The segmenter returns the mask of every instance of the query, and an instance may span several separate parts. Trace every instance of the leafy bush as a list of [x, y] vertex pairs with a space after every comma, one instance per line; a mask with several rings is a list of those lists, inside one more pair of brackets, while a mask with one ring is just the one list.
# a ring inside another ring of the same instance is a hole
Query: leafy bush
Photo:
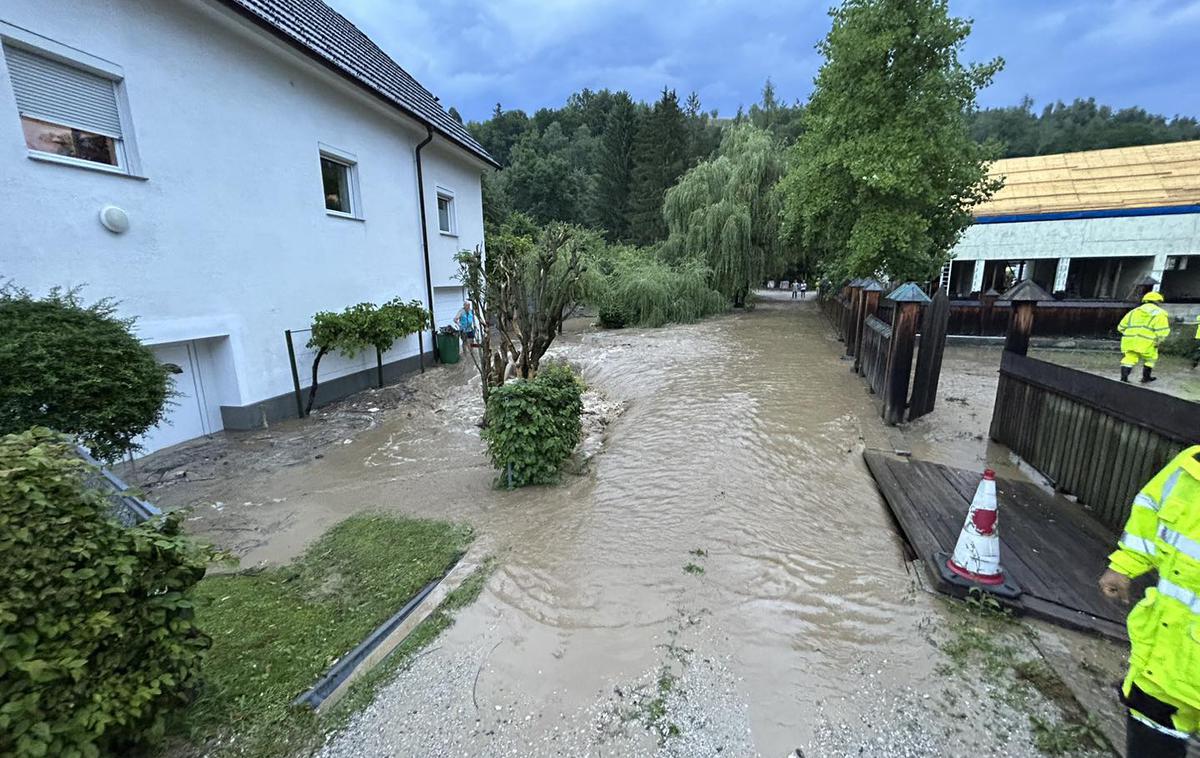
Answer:
[[492, 390], [487, 403], [487, 426], [483, 432], [493, 464], [501, 472], [499, 481], [509, 488], [557, 482], [562, 464], [571, 454], [580, 439], [583, 383], [570, 367], [564, 364], [547, 364], [533, 380], [512, 380]]
[[701, 263], [687, 258], [673, 265], [660, 260], [650, 248], [612, 248], [596, 268], [602, 272], [601, 277], [590, 286], [588, 295], [598, 307], [599, 322], [608, 329], [629, 326], [659, 327], [669, 323], [690, 323], [727, 310], [728, 299], [709, 286], [707, 269]]
[[1170, 355], [1190, 358], [1195, 356], [1200, 345], [1196, 338], [1197, 325], [1195, 322], [1187, 323], [1173, 324], [1171, 334], [1159, 346], [1159, 351], [1164, 355]]
[[141, 344], [131, 331], [132, 320], [116, 317], [116, 304], [106, 299], [85, 307], [80, 301], [76, 290], [52, 290], [44, 299], [34, 299], [28, 292], [9, 286], [0, 289], [0, 434], [23, 432], [33, 426], [46, 426], [78, 438], [100, 459], [113, 460], [138, 447], [132, 440], [160, 422], [170, 393], [169, 377], [150, 349]]
[[174, 518], [125, 528], [109, 517], [106, 497], [84, 484], [89, 469], [63, 437], [43, 427], [0, 438], [0, 467], [5, 483], [0, 489], [0, 756], [96, 756], [104, 752], [122, 754], [130, 745], [161, 733], [166, 715], [188, 701], [198, 682], [200, 661], [210, 641], [194, 625], [190, 591], [202, 577], [212, 554], [181, 534]]

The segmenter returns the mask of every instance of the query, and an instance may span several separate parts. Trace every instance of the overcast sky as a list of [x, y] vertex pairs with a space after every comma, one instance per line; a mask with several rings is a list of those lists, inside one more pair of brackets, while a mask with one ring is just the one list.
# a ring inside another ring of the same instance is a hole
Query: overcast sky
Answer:
[[[413, 0], [325, 0], [349, 18], [424, 85], [468, 119], [486, 118], [496, 103], [532, 112], [542, 106], [559, 107], [570, 93], [585, 87], [629, 90], [637, 99], [654, 100], [664, 84], [685, 94], [697, 90], [705, 110], [716, 108], [727, 116], [757, 100], [764, 80], [770, 75], [782, 100], [805, 99], [820, 61], [813, 45], [829, 30], [828, 3], [811, 0], [658, 0], [445, 0], [435, 3]], [[1010, 105], [1028, 93], [1040, 106], [1052, 100], [1092, 96], [1115, 107], [1138, 106], [1169, 115], [1200, 115], [1200, 0], [950, 0], [953, 13], [976, 19], [965, 60], [984, 61], [1001, 55], [1008, 65], [979, 100], [983, 106]]]

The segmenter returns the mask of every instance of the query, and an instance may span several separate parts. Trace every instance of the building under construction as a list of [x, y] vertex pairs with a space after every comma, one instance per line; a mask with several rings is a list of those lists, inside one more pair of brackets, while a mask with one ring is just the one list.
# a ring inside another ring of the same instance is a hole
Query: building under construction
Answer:
[[976, 220], [953, 251], [953, 261], [943, 270], [942, 285], [952, 297], [965, 298], [991, 290], [1003, 292], [1016, 281], [1029, 277], [1055, 296], [1076, 299], [1126, 299], [1136, 283], [1150, 275], [1170, 303], [1200, 303], [1200, 141], [1193, 141], [1000, 160], [993, 164], [991, 174], [1005, 178], [1005, 185], [993, 198], [975, 209]]

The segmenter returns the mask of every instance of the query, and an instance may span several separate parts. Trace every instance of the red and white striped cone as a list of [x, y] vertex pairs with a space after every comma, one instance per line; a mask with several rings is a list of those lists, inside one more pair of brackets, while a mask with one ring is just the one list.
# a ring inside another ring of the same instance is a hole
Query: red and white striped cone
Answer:
[[995, 473], [988, 468], [984, 473], [973, 499], [954, 551], [946, 565], [954, 573], [973, 582], [985, 585], [1003, 585], [1005, 579], [1000, 563], [1000, 543], [998, 533], [998, 521]]

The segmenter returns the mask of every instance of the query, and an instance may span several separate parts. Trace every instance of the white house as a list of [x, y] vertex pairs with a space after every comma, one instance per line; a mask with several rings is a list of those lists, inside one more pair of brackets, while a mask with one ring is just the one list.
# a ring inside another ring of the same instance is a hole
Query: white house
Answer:
[[952, 264], [944, 271], [943, 282], [951, 295], [963, 297], [991, 289], [1001, 290], [1015, 279], [1030, 277], [1048, 291], [1066, 293], [1069, 297], [1125, 299], [1136, 281], [1146, 276], [1154, 278], [1170, 303], [1200, 303], [1200, 141], [1196, 141], [1001, 160], [992, 165], [991, 175], [1003, 177], [1006, 185], [989, 201], [975, 208], [975, 221], [954, 249]]
[[[218, 430], [251, 428], [297, 414], [284, 331], [307, 329], [315, 312], [394, 298], [418, 299], [436, 312], [438, 325], [447, 323], [463, 299], [453, 255], [483, 245], [481, 175], [496, 163], [432, 95], [343, 17], [318, 0], [6, 0], [0, 7], [0, 277], [39, 294], [54, 286], [82, 286], [85, 300], [114, 297], [161, 360], [181, 367], [174, 381], [179, 395], [166, 423], [147, 436], [146, 447], [156, 449]], [[321, 395], [326, 401], [368, 386], [374, 381], [375, 355], [323, 361]], [[417, 367], [418, 339], [415, 335], [384, 356], [388, 378]], [[297, 331], [297, 361], [304, 386], [308, 385], [307, 333]]]

